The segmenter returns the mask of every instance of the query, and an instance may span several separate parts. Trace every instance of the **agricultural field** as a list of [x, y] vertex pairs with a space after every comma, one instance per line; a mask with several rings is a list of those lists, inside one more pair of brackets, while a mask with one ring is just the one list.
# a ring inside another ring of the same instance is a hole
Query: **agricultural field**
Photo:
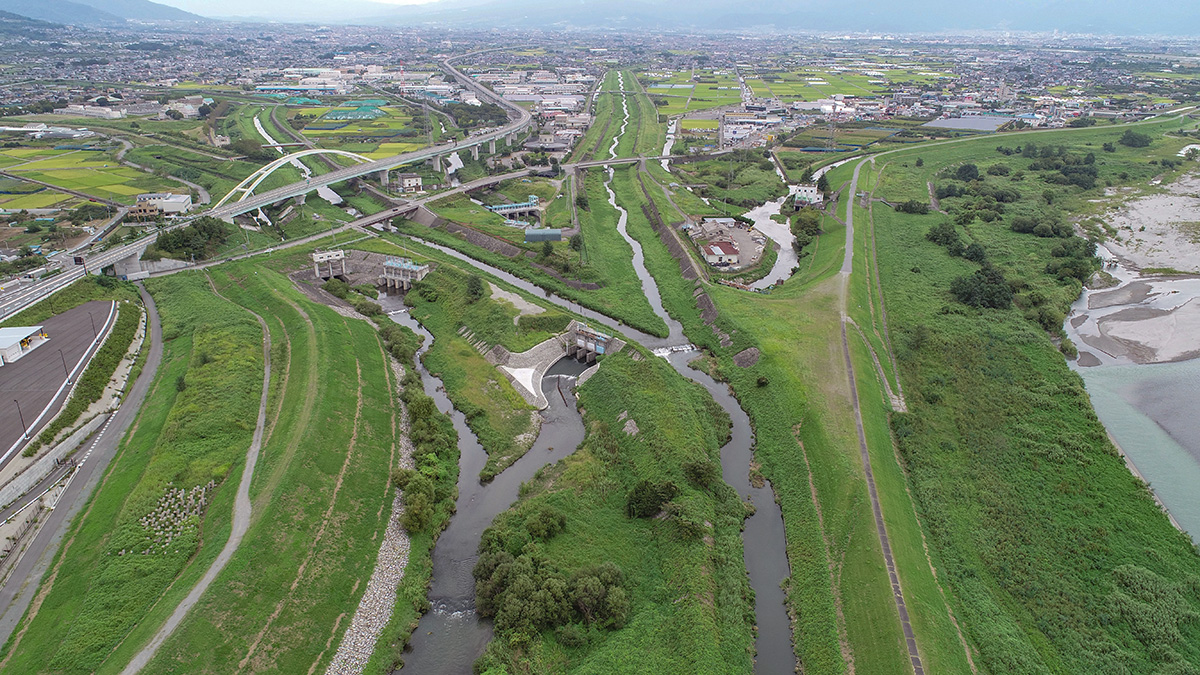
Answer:
[[[188, 192], [186, 186], [124, 166], [116, 160], [115, 151], [55, 150], [33, 147], [29, 148], [9, 148], [0, 153], [11, 159], [19, 160], [4, 169], [15, 175], [131, 205], [138, 194], [149, 192]], [[68, 199], [69, 195], [56, 196], [44, 193], [49, 189], [0, 201], [2, 208], [39, 208], [60, 204]]]
[[[357, 108], [347, 107], [291, 107], [287, 109], [287, 122], [321, 147], [355, 152], [376, 159], [420, 149], [428, 145], [429, 133], [425, 126], [425, 117], [406, 107], [382, 106], [374, 109], [374, 119], [330, 119], [343, 115], [354, 114]], [[435, 128], [435, 142], [441, 133], [436, 120], [431, 119]]]
[[736, 73], [724, 70], [696, 70], [671, 73], [639, 73], [643, 86], [660, 113], [670, 116], [718, 107], [739, 104], [742, 100], [741, 89]]

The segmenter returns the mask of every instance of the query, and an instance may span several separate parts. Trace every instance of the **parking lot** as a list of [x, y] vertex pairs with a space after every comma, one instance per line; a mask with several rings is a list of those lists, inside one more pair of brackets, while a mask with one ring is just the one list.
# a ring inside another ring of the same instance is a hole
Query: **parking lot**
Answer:
[[0, 467], [5, 464], [22, 448], [23, 424], [28, 425], [30, 438], [36, 437], [36, 433], [50, 421], [63, 404], [69, 387], [65, 387], [68, 371], [73, 372], [72, 383], [82, 374], [95, 351], [92, 343], [97, 335], [103, 336], [116, 319], [115, 302], [96, 301], [86, 303], [57, 316], [39, 322], [50, 339], [17, 361], [0, 366]]

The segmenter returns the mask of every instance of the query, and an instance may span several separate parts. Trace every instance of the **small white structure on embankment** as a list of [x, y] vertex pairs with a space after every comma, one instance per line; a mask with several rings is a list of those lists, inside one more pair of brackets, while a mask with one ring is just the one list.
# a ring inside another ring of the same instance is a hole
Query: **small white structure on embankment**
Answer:
[[10, 327], [0, 328], [0, 365], [11, 363], [21, 358], [48, 340], [48, 336], [44, 333], [41, 326], [33, 326], [29, 327]]

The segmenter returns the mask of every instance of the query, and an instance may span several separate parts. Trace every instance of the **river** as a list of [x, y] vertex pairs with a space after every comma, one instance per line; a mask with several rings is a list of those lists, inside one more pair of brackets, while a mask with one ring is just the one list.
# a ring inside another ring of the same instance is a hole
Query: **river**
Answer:
[[1178, 526], [1200, 543], [1200, 445], [1200, 416], [1196, 415], [1195, 402], [1200, 394], [1200, 359], [1188, 358], [1200, 344], [1187, 313], [1200, 295], [1200, 279], [1189, 277], [1142, 277], [1101, 246], [1099, 252], [1107, 261], [1105, 268], [1119, 283], [1114, 289], [1084, 290], [1063, 326], [1080, 351], [1080, 358], [1070, 365], [1083, 379], [1097, 414], [1133, 469], [1146, 480]]
[[[573, 382], [586, 366], [566, 359], [555, 364], [541, 381], [550, 405], [542, 414], [544, 419], [537, 441], [527, 453], [486, 485], [480, 483], [478, 477], [487, 460], [486, 453], [466, 423], [462, 413], [454, 409], [439, 379], [431, 375], [419, 358], [432, 344], [433, 336], [404, 310], [391, 315], [394, 320], [426, 338], [417, 356], [417, 368], [425, 391], [434, 401], [440, 411], [449, 415], [458, 434], [459, 462], [460, 471], [455, 513], [433, 549], [433, 573], [428, 598], [432, 609], [422, 616], [411, 640], [412, 652], [405, 655], [405, 666], [398, 672], [426, 674], [467, 674], [492, 637], [491, 622], [480, 620], [475, 612], [473, 568], [477, 559], [481, 535], [498, 514], [506, 510], [516, 501], [521, 483], [530, 480], [542, 466], [554, 463], [574, 452], [584, 437], [584, 425], [576, 409]], [[403, 308], [402, 298], [382, 296], [381, 305], [389, 312]]]
[[[420, 620], [401, 672], [427, 674], [466, 675], [491, 638], [491, 622], [481, 621], [475, 613], [473, 569], [482, 532], [497, 515], [515, 503], [521, 482], [530, 479], [541, 467], [570, 455], [585, 437], [571, 388], [581, 366], [564, 358], [548, 371], [541, 384], [550, 404], [538, 438], [531, 450], [487, 485], [480, 485], [478, 475], [488, 458], [459, 411], [453, 409], [440, 384], [420, 363], [418, 369], [425, 389], [442, 411], [450, 414], [459, 436], [460, 466], [456, 512], [433, 551], [433, 576], [429, 597], [432, 608]], [[633, 250], [633, 264], [652, 309], [668, 324], [669, 336], [661, 339], [624, 326], [622, 334], [666, 359], [680, 374], [704, 387], [731, 417], [731, 437], [721, 449], [722, 478], [755, 507], [755, 514], [746, 520], [743, 533], [745, 563], [755, 596], [755, 613], [757, 626], [755, 673], [791, 673], [796, 667], [790, 623], [780, 582], [790, 575], [782, 515], [769, 482], [756, 488], [748, 480], [754, 441], [750, 420], [726, 386], [689, 365], [699, 355], [684, 336], [682, 325], [665, 312], [657, 285], [645, 266], [641, 244], [626, 232], [627, 212], [615, 201], [611, 167], [605, 185], [609, 201], [619, 213], [618, 229]], [[612, 319], [546, 291], [522, 279], [448, 248], [423, 242], [530, 293], [546, 297], [550, 302], [605, 325], [612, 325]], [[426, 351], [433, 337], [406, 312], [396, 312], [392, 318], [427, 338], [418, 356]], [[609, 153], [615, 158], [617, 144], [628, 124], [627, 100], [622, 96], [624, 121]], [[381, 301], [388, 311], [403, 307], [398, 299], [384, 297]]]

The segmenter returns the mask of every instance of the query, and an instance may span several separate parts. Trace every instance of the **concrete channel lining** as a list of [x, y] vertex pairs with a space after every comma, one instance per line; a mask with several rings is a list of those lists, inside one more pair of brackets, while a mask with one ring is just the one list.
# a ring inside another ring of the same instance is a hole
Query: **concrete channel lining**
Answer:
[[498, 370], [502, 372], [527, 402], [540, 410], [547, 408], [549, 404], [541, 388], [541, 380], [550, 366], [565, 355], [566, 345], [563, 336], [554, 336], [524, 352], [516, 354], [505, 352], [507, 356], [495, 353], [501, 349], [493, 349], [486, 357], [498, 366]]

